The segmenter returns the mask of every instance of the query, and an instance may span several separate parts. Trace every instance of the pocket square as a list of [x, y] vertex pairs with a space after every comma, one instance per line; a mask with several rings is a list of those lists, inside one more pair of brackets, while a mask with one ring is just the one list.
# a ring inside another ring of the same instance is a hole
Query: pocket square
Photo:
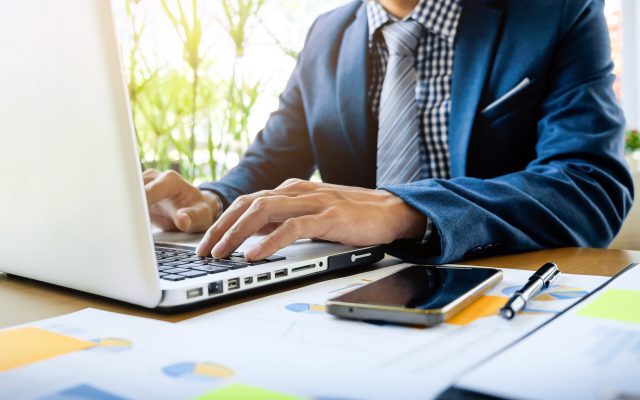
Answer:
[[482, 112], [487, 112], [495, 108], [507, 100], [512, 97], [517, 93], [525, 88], [530, 85], [531, 81], [527, 76], [522, 81], [498, 99], [493, 102], [483, 109]]

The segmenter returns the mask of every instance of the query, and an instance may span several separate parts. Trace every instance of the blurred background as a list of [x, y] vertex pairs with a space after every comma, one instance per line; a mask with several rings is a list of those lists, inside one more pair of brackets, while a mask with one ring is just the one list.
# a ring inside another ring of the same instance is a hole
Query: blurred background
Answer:
[[[218, 179], [234, 166], [278, 103], [278, 98], [295, 64], [295, 58], [303, 45], [307, 30], [318, 15], [347, 2], [349, 0], [114, 0], [134, 117], [140, 154], [144, 168], [175, 169], [187, 179], [196, 183]], [[616, 79], [615, 92], [627, 118], [626, 146], [628, 163], [635, 174], [636, 186], [640, 185], [639, 175], [640, 167], [640, 67], [640, 3], [635, 0], [606, 0], [605, 11], [610, 32]], [[640, 207], [635, 207], [627, 224], [613, 246], [620, 248], [640, 248]]]

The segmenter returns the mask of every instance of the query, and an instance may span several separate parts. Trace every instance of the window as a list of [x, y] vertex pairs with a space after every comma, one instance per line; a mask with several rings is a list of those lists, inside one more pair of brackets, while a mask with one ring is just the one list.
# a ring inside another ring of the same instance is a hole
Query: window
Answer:
[[171, 168], [178, 170], [187, 179], [196, 182], [218, 179], [237, 163], [256, 133], [262, 128], [270, 113], [277, 108], [279, 95], [293, 69], [298, 51], [302, 48], [307, 29], [319, 14], [343, 4], [347, 0], [116, 0], [115, 7], [122, 39], [123, 58], [126, 69], [140, 155], [144, 166], [163, 170]]
[[636, 130], [640, 125], [640, 47], [638, 23], [640, 19], [640, 8], [636, 0], [608, 0], [605, 4], [605, 11], [612, 44], [612, 57], [615, 64], [614, 72], [617, 77], [614, 87], [616, 94], [624, 109], [628, 127]]

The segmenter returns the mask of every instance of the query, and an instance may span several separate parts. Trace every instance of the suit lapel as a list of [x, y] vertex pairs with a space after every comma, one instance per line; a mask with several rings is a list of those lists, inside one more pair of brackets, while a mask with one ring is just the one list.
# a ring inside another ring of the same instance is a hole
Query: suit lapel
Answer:
[[497, 35], [501, 28], [501, 21], [502, 11], [486, 5], [480, 0], [463, 0], [463, 7], [456, 38], [452, 82], [451, 105], [451, 112], [449, 122], [449, 145], [452, 177], [466, 176], [466, 163], [469, 140], [481, 94], [485, 84], [493, 57]]
[[339, 116], [345, 141], [349, 147], [354, 160], [353, 164], [360, 177], [357, 181], [362, 182], [362, 186], [375, 187], [375, 135], [371, 135], [368, 117], [370, 113], [367, 107], [367, 64], [368, 42], [367, 19], [365, 2], [364, 1], [357, 11], [352, 22], [345, 30], [337, 60], [337, 104], [339, 112]]

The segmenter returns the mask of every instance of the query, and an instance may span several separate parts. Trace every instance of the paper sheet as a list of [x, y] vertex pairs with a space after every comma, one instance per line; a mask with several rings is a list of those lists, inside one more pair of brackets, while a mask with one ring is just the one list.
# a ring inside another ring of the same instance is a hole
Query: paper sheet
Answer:
[[[536, 399], [593, 399], [640, 398], [640, 288], [640, 267], [635, 267], [617, 278], [584, 302], [517, 344], [465, 375], [456, 383], [457, 387], [507, 398]], [[514, 364], [522, 367], [513, 368]]]
[[506, 321], [498, 316], [497, 312], [509, 296], [529, 278], [532, 272], [504, 269], [504, 281], [474, 304], [463, 311], [448, 323], [433, 328], [421, 329], [337, 319], [325, 313], [324, 303], [328, 299], [400, 269], [404, 264], [353, 276], [320, 283], [296, 290], [272, 296], [201, 316], [181, 323], [213, 333], [230, 326], [239, 331], [253, 332], [254, 340], [267, 346], [274, 344], [284, 344], [287, 350], [281, 359], [295, 359], [302, 358], [315, 362], [321, 361], [337, 365], [349, 365], [356, 376], [365, 376], [374, 371], [402, 376], [413, 383], [404, 392], [405, 397], [429, 398], [436, 395], [448, 386], [459, 373], [529, 332], [572, 304], [605, 281], [604, 277], [572, 275], [561, 275], [551, 288], [537, 297], [524, 312], [512, 321]]
[[79, 398], [114, 400], [118, 399], [247, 398], [266, 396], [273, 398], [353, 399], [430, 398], [447, 386], [460, 371], [534, 328], [603, 282], [606, 278], [565, 275], [524, 314], [510, 322], [491, 314], [502, 300], [524, 282], [531, 272], [505, 270], [505, 281], [493, 290], [479, 306], [464, 312], [457, 324], [445, 324], [435, 328], [422, 329], [339, 320], [324, 313], [324, 300], [399, 268], [391, 268], [326, 282], [273, 296], [200, 318], [187, 324], [173, 324], [90, 309], [21, 327], [35, 328], [94, 345], [84, 350], [68, 352], [49, 359], [0, 372], [0, 398], [39, 399], [57, 400]]

